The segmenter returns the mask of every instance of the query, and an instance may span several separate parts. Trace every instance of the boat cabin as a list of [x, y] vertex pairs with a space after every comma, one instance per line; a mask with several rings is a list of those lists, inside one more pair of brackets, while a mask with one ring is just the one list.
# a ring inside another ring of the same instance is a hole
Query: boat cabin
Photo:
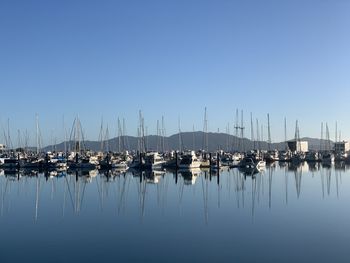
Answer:
[[334, 148], [335, 152], [340, 153], [345, 153], [349, 151], [350, 151], [350, 143], [347, 141], [342, 141], [340, 142], [335, 142], [334, 144]]
[[293, 152], [304, 152], [302, 153], [308, 152], [308, 142], [306, 141], [291, 140], [287, 142], [288, 146], [289, 149]]

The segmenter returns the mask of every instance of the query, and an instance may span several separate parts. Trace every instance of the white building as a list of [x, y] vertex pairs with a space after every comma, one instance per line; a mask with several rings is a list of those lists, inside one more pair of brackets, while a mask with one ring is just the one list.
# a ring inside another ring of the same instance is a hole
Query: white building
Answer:
[[335, 142], [334, 144], [334, 148], [335, 152], [345, 152], [343, 153], [350, 151], [350, 143], [347, 141], [344, 141], [340, 142]]
[[297, 151], [298, 152], [308, 152], [308, 142], [306, 141], [299, 141], [295, 140], [291, 140], [287, 142], [288, 144], [289, 149], [293, 152]]

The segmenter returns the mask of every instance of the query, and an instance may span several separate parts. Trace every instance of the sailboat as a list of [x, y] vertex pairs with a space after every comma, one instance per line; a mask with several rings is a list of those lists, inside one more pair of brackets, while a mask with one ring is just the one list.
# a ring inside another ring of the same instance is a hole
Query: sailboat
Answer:
[[[94, 160], [94, 163], [90, 160], [91, 156], [83, 149], [84, 147], [84, 138], [82, 129], [80, 121], [78, 117], [74, 120], [71, 134], [71, 138], [73, 134], [74, 140], [74, 147], [73, 151], [68, 157], [68, 159], [67, 164], [69, 169], [78, 169], [87, 170], [87, 171], [96, 169], [96, 160]], [[69, 140], [72, 141], [72, 138]]]
[[239, 162], [238, 167], [242, 169], [242, 168], [251, 169], [255, 169], [262, 168], [266, 166], [266, 162], [257, 157], [256, 153], [254, 152], [250, 152], [252, 153], [249, 153]]
[[329, 165], [333, 164], [335, 159], [334, 154], [331, 150], [331, 142], [329, 137], [329, 133], [328, 124], [326, 124], [326, 148], [324, 152], [322, 152], [322, 164]]
[[291, 160], [292, 163], [295, 164], [299, 164], [305, 161], [305, 154], [301, 149], [300, 130], [299, 132], [298, 120], [296, 121], [295, 134], [295, 138], [296, 148], [292, 155]]

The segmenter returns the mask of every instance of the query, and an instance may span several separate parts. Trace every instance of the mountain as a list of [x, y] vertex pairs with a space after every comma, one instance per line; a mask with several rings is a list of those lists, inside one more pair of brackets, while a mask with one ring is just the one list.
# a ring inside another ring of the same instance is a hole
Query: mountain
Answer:
[[[205, 137], [205, 133], [201, 132], [183, 132], [180, 134], [175, 134], [164, 138], [154, 135], [145, 136], [145, 143], [147, 147], [147, 150], [157, 150], [161, 151], [163, 142], [165, 151], [174, 150], [179, 150], [181, 145], [181, 150], [190, 149], [195, 149], [196, 150], [204, 148]], [[222, 133], [207, 133], [208, 149], [210, 151], [215, 151], [219, 149], [227, 151], [236, 150], [248, 150], [256, 148], [268, 150], [268, 142], [253, 142], [247, 138], [241, 139], [235, 136]], [[138, 149], [138, 138], [131, 136], [122, 136], [120, 139], [120, 148], [129, 151]], [[119, 138], [118, 137], [102, 142], [103, 151], [108, 149], [116, 152], [119, 148]], [[82, 143], [83, 148], [95, 151], [101, 150], [101, 142], [97, 141], [86, 141]], [[321, 141], [320, 139], [304, 137], [300, 140], [308, 141], [310, 150], [316, 150], [320, 149]], [[42, 150], [49, 151], [55, 150], [58, 151], [63, 151], [65, 147], [65, 143], [63, 142], [59, 144], [47, 146]], [[285, 142], [280, 142], [278, 143], [272, 143], [270, 148], [281, 150], [285, 149]], [[73, 148], [74, 142], [66, 142], [67, 148], [69, 151], [69, 144], [72, 149]], [[333, 147], [333, 142], [330, 143]]]

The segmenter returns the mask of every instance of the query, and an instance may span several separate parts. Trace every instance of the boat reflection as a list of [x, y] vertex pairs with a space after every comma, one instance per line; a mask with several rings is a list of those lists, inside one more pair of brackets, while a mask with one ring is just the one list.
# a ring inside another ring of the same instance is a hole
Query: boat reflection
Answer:
[[184, 184], [189, 185], [193, 185], [195, 184], [197, 179], [200, 175], [201, 173], [201, 169], [197, 168], [193, 168], [195, 169], [179, 170], [178, 171], [178, 175], [179, 175], [183, 178], [184, 182]]
[[[158, 209], [166, 210], [169, 202], [178, 202], [178, 207], [186, 207], [186, 204], [193, 202], [200, 196], [205, 223], [209, 222], [210, 214], [214, 207], [219, 209], [235, 204], [238, 209], [250, 208], [252, 219], [257, 215], [257, 208], [273, 209], [280, 200], [287, 206], [291, 199], [302, 200], [311, 195], [319, 195], [320, 199], [331, 198], [335, 195], [339, 199], [341, 195], [341, 187], [346, 184], [343, 175], [348, 173], [350, 167], [340, 163], [330, 168], [319, 163], [310, 163], [302, 162], [297, 164], [285, 162], [281, 163], [269, 164], [263, 169], [239, 168], [214, 170], [210, 169], [162, 170], [146, 170], [142, 171], [137, 169], [121, 170], [86, 170], [76, 169], [72, 171], [42, 171], [26, 169], [12, 170], [0, 170], [0, 195], [2, 199], [1, 214], [5, 213], [12, 200], [29, 193], [28, 198], [33, 198], [32, 202], [35, 203], [34, 220], [40, 219], [41, 209], [47, 209], [47, 204], [41, 208], [41, 202], [49, 202], [49, 200], [62, 200], [62, 216], [70, 212], [74, 215], [80, 215], [82, 211], [96, 204], [102, 214], [111, 205], [115, 206], [118, 215], [134, 208], [136, 199], [141, 218], [147, 216], [147, 210]], [[12, 189], [18, 188], [17, 193]], [[314, 184], [318, 187], [310, 187]], [[307, 190], [308, 194], [303, 196]], [[85, 200], [88, 194], [89, 199]]]
[[253, 168], [245, 167], [241, 167], [237, 169], [243, 174], [245, 178], [248, 176], [250, 176], [254, 178], [255, 178], [256, 174], [262, 173], [264, 170], [263, 168], [259, 168], [255, 167]]

